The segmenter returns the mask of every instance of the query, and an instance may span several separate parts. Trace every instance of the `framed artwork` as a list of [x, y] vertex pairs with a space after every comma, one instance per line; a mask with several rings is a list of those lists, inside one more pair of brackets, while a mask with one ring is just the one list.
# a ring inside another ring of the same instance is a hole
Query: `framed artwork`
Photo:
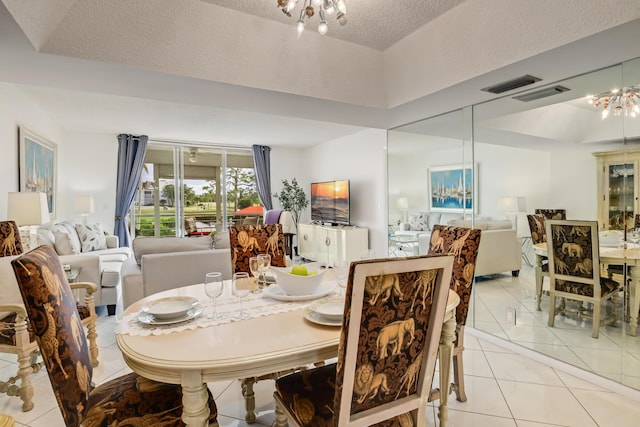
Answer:
[[56, 144], [37, 135], [24, 127], [19, 127], [19, 187], [21, 192], [46, 192], [50, 214], [55, 218], [57, 175], [57, 148]]
[[477, 167], [458, 165], [453, 165], [449, 166], [435, 167], [429, 169], [429, 192], [430, 210], [435, 211], [448, 211], [453, 212], [472, 211], [477, 212], [478, 207], [473, 198], [475, 193], [477, 196]]

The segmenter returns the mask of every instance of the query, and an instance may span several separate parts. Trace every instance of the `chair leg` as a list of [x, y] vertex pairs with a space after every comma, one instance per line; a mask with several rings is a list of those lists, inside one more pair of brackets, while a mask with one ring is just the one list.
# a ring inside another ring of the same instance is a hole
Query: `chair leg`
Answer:
[[19, 368], [17, 374], [17, 376], [20, 381], [20, 387], [19, 394], [22, 401], [22, 411], [25, 412], [30, 411], [35, 406], [32, 400], [33, 396], [33, 387], [29, 377], [34, 372], [31, 362], [32, 357], [30, 353], [21, 353], [18, 357]]
[[555, 295], [551, 292], [549, 299], [549, 309], [548, 326], [552, 327], [554, 326], [555, 316], [555, 305], [556, 299]]
[[99, 351], [97, 343], [96, 320], [95, 315], [88, 320], [86, 324], [87, 330], [87, 339], [89, 343], [89, 351], [91, 360], [93, 367], [97, 367], [99, 365], [99, 361], [98, 357], [99, 355]]
[[594, 302], [593, 306], [592, 329], [592, 337], [594, 338], [598, 338], [599, 334], [600, 323], [601, 305], [599, 301], [595, 302]]
[[245, 421], [250, 424], [254, 423], [256, 421], [255, 406], [255, 396], [253, 386], [256, 381], [255, 376], [250, 378], [245, 378], [241, 380], [242, 394], [245, 400], [245, 406], [246, 412], [245, 417]]
[[464, 348], [457, 347], [454, 348], [453, 363], [454, 376], [453, 383], [453, 390], [455, 391], [457, 400], [461, 402], [466, 402], [467, 398], [465, 390], [464, 379], [463, 356], [463, 352]]
[[288, 419], [286, 414], [282, 407], [282, 404], [278, 397], [277, 391], [275, 394], [274, 392], [275, 408], [275, 413], [276, 417], [273, 426], [278, 427], [288, 427]]

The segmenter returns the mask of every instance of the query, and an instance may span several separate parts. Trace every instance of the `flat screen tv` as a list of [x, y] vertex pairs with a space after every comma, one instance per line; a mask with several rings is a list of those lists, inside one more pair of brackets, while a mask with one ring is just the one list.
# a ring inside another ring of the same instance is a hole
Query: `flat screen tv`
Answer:
[[349, 180], [340, 180], [338, 181], [331, 181], [315, 183], [311, 183], [311, 217], [312, 221], [316, 222], [336, 224], [344, 224], [348, 225], [350, 221], [350, 201], [349, 188], [350, 190]]

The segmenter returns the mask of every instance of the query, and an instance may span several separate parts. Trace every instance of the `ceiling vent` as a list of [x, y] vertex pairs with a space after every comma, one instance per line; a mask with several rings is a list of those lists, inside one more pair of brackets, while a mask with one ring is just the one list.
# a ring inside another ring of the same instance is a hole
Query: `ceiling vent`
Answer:
[[555, 86], [515, 96], [513, 98], [524, 102], [528, 102], [551, 96], [571, 90], [569, 88], [562, 86], [557, 85]]
[[481, 89], [483, 91], [489, 92], [494, 94], [498, 94], [529, 85], [542, 80], [541, 79], [530, 75], [525, 75], [520, 77], [507, 81], [488, 87]]

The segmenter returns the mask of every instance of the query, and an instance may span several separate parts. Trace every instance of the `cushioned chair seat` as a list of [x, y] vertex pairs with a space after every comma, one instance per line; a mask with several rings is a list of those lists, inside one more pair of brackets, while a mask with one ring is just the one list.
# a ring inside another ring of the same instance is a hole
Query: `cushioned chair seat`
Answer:
[[[84, 427], [137, 425], [152, 426], [183, 426], [184, 424], [181, 419], [182, 411], [182, 393], [180, 385], [160, 383], [141, 377], [135, 373], [130, 373], [95, 388], [90, 392], [87, 405], [88, 408], [84, 422]], [[215, 422], [217, 414], [217, 409], [211, 393], [209, 391], [209, 407], [210, 411], [209, 422]]]
[[[556, 280], [556, 290], [586, 296], [593, 297], [593, 286], [591, 285], [577, 282]], [[603, 295], [609, 294], [619, 288], [619, 283], [611, 279], [600, 277], [601, 291]]]

